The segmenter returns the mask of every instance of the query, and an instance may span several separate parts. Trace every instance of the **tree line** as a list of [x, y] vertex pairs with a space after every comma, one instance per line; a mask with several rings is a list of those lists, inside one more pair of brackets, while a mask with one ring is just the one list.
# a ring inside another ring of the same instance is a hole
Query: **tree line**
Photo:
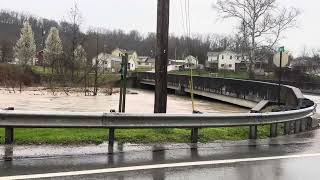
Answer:
[[[155, 56], [156, 34], [154, 33], [142, 34], [135, 30], [128, 32], [121, 30], [111, 30], [100, 28], [92, 28], [83, 33], [80, 29], [81, 21], [78, 17], [80, 13], [77, 8], [73, 8], [70, 14], [70, 21], [64, 21], [58, 22], [56, 21], [15, 12], [11, 11], [0, 11], [0, 45], [1, 57], [0, 62], [7, 62], [12, 61], [15, 54], [13, 50], [16, 43], [20, 37], [20, 31], [26, 21], [29, 23], [33, 31], [36, 48], [36, 52], [45, 49], [45, 40], [48, 38], [50, 30], [53, 27], [57, 28], [62, 43], [63, 59], [68, 69], [76, 69], [76, 65], [73, 64], [74, 52], [78, 45], [81, 45], [85, 50], [87, 59], [90, 60], [95, 57], [97, 53], [104, 52], [109, 53], [116, 48], [121, 48], [131, 50], [136, 50], [139, 55], [153, 57]], [[169, 40], [169, 59], [182, 59], [191, 54], [199, 59], [200, 63], [203, 64], [207, 58], [207, 52], [210, 51], [222, 50], [228, 47], [238, 52], [241, 44], [237, 36], [227, 36], [215, 34], [209, 35], [194, 35], [191, 37], [170, 35]]]

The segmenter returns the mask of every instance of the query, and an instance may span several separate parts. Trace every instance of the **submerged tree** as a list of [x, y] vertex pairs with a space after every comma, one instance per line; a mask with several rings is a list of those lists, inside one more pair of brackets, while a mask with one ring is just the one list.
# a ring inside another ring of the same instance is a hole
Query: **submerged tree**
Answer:
[[56, 27], [52, 27], [46, 40], [45, 45], [44, 55], [45, 59], [52, 69], [52, 73], [54, 68], [55, 69], [57, 73], [62, 73], [63, 64], [62, 60], [63, 48], [61, 40], [59, 36], [59, 31]]
[[15, 57], [19, 60], [19, 64], [23, 65], [24, 66], [33, 64], [33, 59], [35, 55], [36, 51], [36, 46], [34, 38], [34, 35], [30, 24], [28, 23], [30, 22], [25, 22], [23, 28], [21, 29], [21, 33], [20, 38], [17, 42], [14, 48], [15, 53]]
[[250, 50], [249, 54], [250, 64], [249, 73], [251, 78], [253, 78], [254, 63], [257, 59], [257, 51], [262, 48], [266, 48], [273, 49], [281, 37], [282, 33], [290, 28], [295, 27], [297, 18], [300, 13], [299, 10], [292, 8], [291, 9], [283, 8], [278, 5], [276, 0], [218, 0], [214, 8], [218, 10], [221, 14], [223, 18], [235, 18], [239, 20], [239, 23], [242, 23], [243, 28], [241, 28], [243, 32], [245, 41], [249, 40], [248, 47]]

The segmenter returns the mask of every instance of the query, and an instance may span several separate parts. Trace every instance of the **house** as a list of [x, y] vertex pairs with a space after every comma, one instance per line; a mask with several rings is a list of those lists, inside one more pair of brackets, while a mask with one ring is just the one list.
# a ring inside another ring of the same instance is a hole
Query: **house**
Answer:
[[119, 56], [114, 56], [110, 54], [104, 53], [100, 53], [98, 56], [98, 58], [96, 62], [96, 57], [92, 59], [92, 64], [93, 68], [96, 64], [97, 61], [98, 63], [98, 67], [100, 71], [106, 72], [110, 72], [115, 73], [119, 72], [121, 68], [122, 58], [118, 57]]
[[35, 64], [38, 66], [43, 66], [44, 64], [44, 50], [40, 50], [42, 51], [38, 51], [36, 54], [35, 59]]
[[168, 71], [183, 70], [191, 69], [191, 68], [193, 69], [198, 68], [199, 62], [198, 64], [198, 59], [190, 55], [191, 56], [187, 56], [184, 60], [177, 60], [169, 59], [168, 66]]
[[153, 58], [151, 58], [147, 56], [139, 56], [136, 62], [137, 69], [138, 68], [148, 68], [153, 69], [155, 66], [155, 59]]
[[205, 65], [206, 69], [213, 71], [221, 70], [236, 71], [247, 71], [247, 65], [249, 61], [247, 57], [235, 52], [228, 50], [223, 50], [225, 51], [217, 52], [208, 52], [207, 54], [208, 58]]
[[197, 67], [199, 63], [197, 58], [196, 58], [193, 56], [190, 55], [185, 58], [185, 63], [188, 64], [189, 64], [194, 67]]
[[122, 57], [123, 56], [127, 53], [128, 55], [128, 59], [138, 60], [136, 59], [138, 59], [138, 55], [136, 51], [132, 50], [128, 50], [117, 48], [115, 49], [110, 53], [114, 56]]

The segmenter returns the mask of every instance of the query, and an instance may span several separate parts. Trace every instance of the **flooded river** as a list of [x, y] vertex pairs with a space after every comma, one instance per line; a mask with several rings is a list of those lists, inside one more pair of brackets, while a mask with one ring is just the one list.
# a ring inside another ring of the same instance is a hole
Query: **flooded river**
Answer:
[[[39, 88], [31, 88], [21, 92], [10, 93], [4, 90], [0, 90], [0, 108], [9, 107], [13, 107], [17, 110], [44, 111], [66, 111], [89, 112], [108, 112], [112, 109], [118, 110], [119, 93], [108, 96], [101, 94], [98, 96], [85, 96], [81, 93], [68, 95], [62, 92], [55, 96], [51, 93], [43, 90], [38, 91]], [[132, 93], [127, 94], [126, 107], [126, 112], [133, 113], [152, 113], [154, 104], [154, 93], [153, 91], [137, 89], [128, 89]], [[211, 100], [196, 99], [195, 104], [196, 110], [203, 112], [248, 112], [248, 109], [246, 109], [231, 105]], [[192, 107], [190, 97], [177, 96], [173, 95], [168, 95], [168, 113], [192, 113]]]

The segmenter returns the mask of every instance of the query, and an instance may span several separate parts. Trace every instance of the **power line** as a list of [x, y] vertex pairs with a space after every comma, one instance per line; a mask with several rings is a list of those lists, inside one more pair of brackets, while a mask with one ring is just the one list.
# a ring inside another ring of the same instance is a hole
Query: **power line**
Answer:
[[182, 21], [182, 25], [183, 33], [184, 35], [186, 33], [185, 18], [184, 17], [183, 4], [182, 0], [178, 1], [180, 2], [180, 9]]

